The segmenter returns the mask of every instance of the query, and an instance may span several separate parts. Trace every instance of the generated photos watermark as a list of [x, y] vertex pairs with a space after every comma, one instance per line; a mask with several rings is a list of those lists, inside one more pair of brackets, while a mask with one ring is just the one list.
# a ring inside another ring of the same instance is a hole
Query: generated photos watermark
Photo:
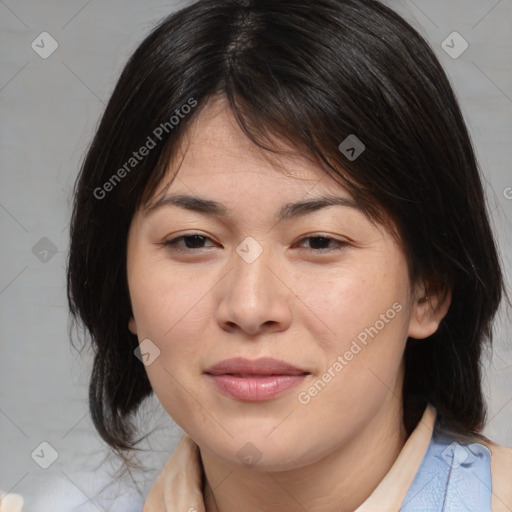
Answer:
[[99, 200], [103, 199], [146, 157], [158, 144], [168, 134], [191, 112], [193, 108], [197, 106], [197, 102], [192, 96], [187, 102], [177, 109], [168, 121], [162, 123], [153, 130], [152, 134], [148, 136], [145, 142], [137, 151], [133, 151], [132, 156], [101, 186], [95, 188], [93, 192], [94, 197]]
[[371, 326], [366, 328], [358, 334], [351, 344], [349, 349], [344, 352], [343, 355], [338, 355], [336, 359], [318, 379], [305, 391], [301, 391], [297, 397], [300, 404], [306, 405], [324, 389], [349, 363], [358, 354], [367, 346], [370, 337], [372, 340], [391, 320], [395, 318], [396, 314], [402, 311], [403, 307], [399, 302], [395, 302], [386, 312], [380, 315], [379, 319]]

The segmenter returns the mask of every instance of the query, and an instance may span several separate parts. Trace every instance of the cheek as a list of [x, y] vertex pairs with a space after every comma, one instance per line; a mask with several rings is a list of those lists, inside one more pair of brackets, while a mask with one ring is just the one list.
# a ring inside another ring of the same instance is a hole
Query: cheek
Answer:
[[[130, 293], [139, 342], [148, 339], [158, 347], [159, 355], [150, 365], [144, 367], [157, 397], [167, 411], [180, 425], [184, 423], [176, 415], [176, 411], [194, 411], [194, 402], [187, 399], [188, 395], [183, 389], [195, 389], [194, 380], [200, 371], [200, 360], [206, 322], [211, 318], [210, 290], [213, 285], [197, 275], [192, 281], [189, 273], [185, 278], [183, 274], [165, 265], [143, 265], [140, 260], [133, 259], [130, 276]], [[204, 414], [199, 409], [196, 414]]]
[[171, 354], [175, 352], [184, 352], [194, 353], [200, 340], [198, 335], [201, 331], [207, 318], [211, 315], [208, 302], [208, 285], [204, 280], [196, 279], [192, 282], [189, 277], [186, 281], [174, 270], [172, 276], [165, 272], [149, 273], [133, 280], [131, 290], [131, 298], [139, 339], [150, 338], [164, 352]]
[[211, 315], [211, 306], [208, 302], [207, 288], [206, 283], [199, 281], [191, 283], [189, 278], [186, 283], [176, 276], [171, 279], [164, 273], [158, 273], [159, 277], [150, 274], [133, 278], [131, 295], [133, 310], [137, 325], [137, 334], [140, 342], [145, 339], [150, 339], [159, 349], [159, 356], [149, 365], [144, 367], [156, 396], [164, 408], [177, 424], [184, 428], [190, 428], [190, 423], [205, 423], [209, 420], [203, 409], [187, 390], [193, 390], [197, 388], [195, 380], [201, 369], [200, 359], [204, 342], [204, 327], [207, 320]]
[[408, 280], [406, 270], [402, 271], [400, 265], [387, 269], [382, 265], [363, 264], [359, 267], [355, 265], [335, 279], [317, 280], [313, 293], [304, 283], [302, 292], [308, 300], [307, 304], [315, 314], [310, 314], [302, 321], [309, 322], [306, 329], [317, 334], [316, 340], [323, 365], [313, 388], [305, 388], [302, 402], [315, 403], [321, 416], [326, 403], [335, 405], [337, 411], [350, 410], [365, 415], [376, 407], [396, 385], [408, 331]]
[[398, 267], [389, 269], [366, 264], [360, 266], [354, 265], [338, 272], [336, 277], [320, 276], [313, 280], [301, 278], [296, 280], [295, 288], [298, 296], [309, 309], [309, 314], [302, 317], [304, 322], [308, 322], [308, 329], [324, 333], [323, 338], [316, 338], [326, 344], [324, 348], [330, 353], [334, 350], [338, 352], [348, 349], [352, 340], [359, 338], [363, 342], [378, 330], [378, 336], [390, 339], [401, 339], [408, 322], [406, 315], [406, 308], [408, 301], [408, 281]]

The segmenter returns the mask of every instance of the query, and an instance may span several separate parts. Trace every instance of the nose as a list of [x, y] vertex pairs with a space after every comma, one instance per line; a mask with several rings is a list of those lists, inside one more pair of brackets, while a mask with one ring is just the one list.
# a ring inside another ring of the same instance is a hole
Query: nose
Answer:
[[286, 285], [285, 281], [280, 275], [279, 269], [268, 250], [264, 250], [262, 254], [252, 262], [246, 261], [234, 251], [233, 258], [233, 268], [219, 284], [216, 288], [217, 298], [216, 318], [219, 326], [226, 332], [234, 332], [238, 330], [248, 335], [253, 336], [267, 332], [277, 332], [287, 329], [290, 325], [292, 316], [291, 303], [292, 292]]

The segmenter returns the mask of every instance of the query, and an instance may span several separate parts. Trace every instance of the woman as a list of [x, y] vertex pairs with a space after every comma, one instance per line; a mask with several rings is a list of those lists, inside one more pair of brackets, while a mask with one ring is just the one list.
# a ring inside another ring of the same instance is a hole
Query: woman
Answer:
[[91, 415], [99, 434], [115, 450], [124, 455], [138, 442], [130, 417], [153, 391], [166, 411], [186, 433], [147, 497], [144, 511], [306, 510], [310, 512], [385, 510], [511, 510], [512, 450], [491, 443], [481, 435], [486, 413], [480, 382], [480, 355], [505, 288], [472, 146], [456, 100], [441, 66], [422, 37], [396, 14], [375, 0], [323, 0], [316, 2], [253, 0], [201, 0], [164, 20], [141, 44], [126, 66], [113, 93], [77, 181], [68, 272], [70, 310], [89, 330], [96, 353], [90, 388]]

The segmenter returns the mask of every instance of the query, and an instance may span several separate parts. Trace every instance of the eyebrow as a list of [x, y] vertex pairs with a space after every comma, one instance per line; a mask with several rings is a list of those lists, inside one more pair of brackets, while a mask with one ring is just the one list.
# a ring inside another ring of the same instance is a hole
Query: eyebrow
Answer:
[[[148, 207], [149, 213], [166, 206], [176, 206], [205, 215], [209, 215], [221, 218], [226, 218], [230, 216], [230, 210], [224, 205], [216, 201], [194, 196], [178, 194], [164, 197]], [[335, 206], [343, 206], [352, 208], [360, 212], [364, 213], [360, 205], [352, 199], [343, 197], [331, 196], [323, 196], [292, 203], [285, 204], [279, 211], [277, 215], [277, 220], [281, 221], [304, 216], [326, 207]]]

